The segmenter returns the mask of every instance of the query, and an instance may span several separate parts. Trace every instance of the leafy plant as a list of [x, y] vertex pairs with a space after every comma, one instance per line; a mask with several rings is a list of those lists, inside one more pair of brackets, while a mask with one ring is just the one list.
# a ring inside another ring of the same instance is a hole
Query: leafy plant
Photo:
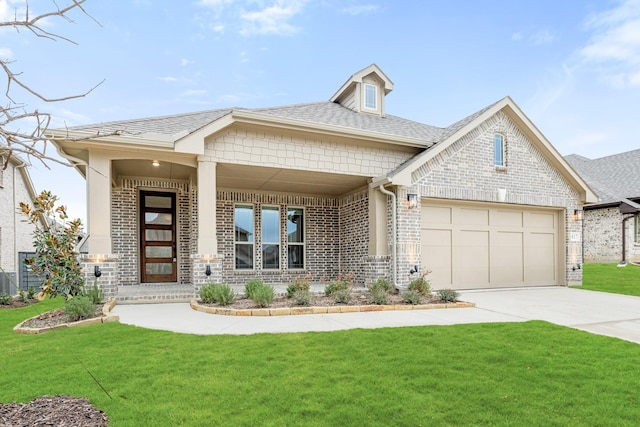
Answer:
[[338, 275], [337, 279], [333, 281], [325, 287], [325, 295], [330, 296], [336, 292], [348, 290], [349, 291], [351, 290], [353, 283], [353, 274], [350, 274], [344, 275]]
[[349, 288], [345, 289], [339, 289], [335, 291], [331, 294], [336, 302], [338, 303], [345, 304], [349, 304], [352, 300], [352, 295], [351, 290], [352, 289]]
[[200, 298], [204, 303], [214, 303], [215, 301], [215, 288], [213, 283], [208, 283], [201, 288], [199, 292]]
[[299, 277], [294, 278], [292, 282], [288, 285], [286, 290], [287, 292], [287, 298], [292, 298], [296, 291], [310, 291], [310, 282], [311, 278], [310, 274], [305, 276]]
[[295, 291], [292, 296], [295, 305], [302, 306], [308, 306], [311, 304], [312, 298], [311, 291], [307, 290], [300, 289]]
[[95, 314], [96, 308], [96, 304], [93, 303], [89, 297], [85, 296], [80, 296], [76, 297], [70, 298], [65, 303], [64, 311], [70, 321], [75, 321], [85, 319], [91, 317]]
[[86, 295], [92, 302], [93, 303], [97, 305], [103, 302], [104, 298], [104, 291], [97, 284], [97, 277], [94, 281], [93, 286], [87, 293], [86, 291]]
[[27, 294], [28, 299], [34, 299], [37, 293], [34, 286], [32, 285], [28, 287]]
[[445, 289], [437, 290], [437, 294], [439, 298], [442, 302], [456, 302], [459, 295], [459, 293], [452, 289], [447, 289], [449, 288]]
[[21, 213], [27, 217], [29, 222], [35, 225], [33, 244], [35, 249], [35, 256], [25, 260], [24, 264], [30, 267], [34, 273], [43, 279], [42, 292], [52, 297], [61, 295], [66, 299], [81, 294], [84, 284], [84, 276], [75, 250], [82, 222], [78, 219], [69, 221], [65, 206], [61, 205], [56, 206], [58, 198], [48, 191], [42, 191], [33, 201], [33, 206], [20, 201]]
[[254, 301], [258, 307], [268, 307], [272, 303], [275, 296], [274, 288], [272, 286], [260, 283], [260, 285], [253, 288], [252, 293], [250, 299]]
[[28, 303], [29, 301], [28, 295], [27, 291], [20, 290], [18, 294], [20, 301], [24, 303]]
[[223, 306], [231, 304], [235, 301], [236, 295], [232, 288], [227, 284], [213, 285], [214, 292], [213, 290], [214, 298], [215, 302]]
[[410, 282], [408, 288], [409, 291], [414, 291], [424, 296], [430, 295], [431, 291], [430, 281], [425, 277], [428, 272], [425, 272], [415, 279]]
[[257, 289], [264, 285], [264, 284], [260, 279], [254, 278], [248, 281], [245, 285], [245, 293], [247, 297], [248, 298], [253, 299], [253, 295], [256, 289]]
[[13, 299], [11, 295], [3, 292], [4, 293], [0, 293], [0, 305], [11, 305], [13, 301]]
[[370, 290], [372, 290], [375, 288], [380, 288], [384, 290], [386, 292], [391, 292], [395, 289], [393, 285], [388, 279], [384, 278], [380, 278], [370, 285]]
[[419, 292], [412, 290], [410, 290], [402, 294], [402, 298], [406, 303], [414, 305], [420, 304], [422, 297], [422, 296]]
[[384, 305], [388, 303], [388, 293], [383, 286], [373, 286], [370, 288], [370, 292], [371, 298], [373, 303], [377, 305]]

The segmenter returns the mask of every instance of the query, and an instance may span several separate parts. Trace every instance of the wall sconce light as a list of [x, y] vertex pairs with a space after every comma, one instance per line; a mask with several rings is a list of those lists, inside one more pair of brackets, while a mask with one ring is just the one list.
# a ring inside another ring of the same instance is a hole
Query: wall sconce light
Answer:
[[583, 218], [583, 210], [581, 210], [575, 209], [573, 215], [575, 221], [581, 221]]
[[205, 272], [205, 274], [207, 277], [211, 275], [211, 269], [210, 265], [206, 265]]
[[416, 265], [413, 266], [415, 267], [412, 267], [409, 273], [412, 275], [413, 274], [418, 272], [419, 271], [419, 267]]
[[418, 194], [409, 193], [407, 196], [408, 206], [411, 209], [416, 208], [418, 205]]
[[97, 265], [95, 265], [94, 268], [94, 276], [97, 278], [101, 276], [102, 274], [102, 272], [99, 266]]
[[580, 264], [576, 264], [576, 265], [572, 267], [572, 271], [580, 270], [581, 268]]
[[160, 165], [160, 162], [157, 160], [153, 160], [152, 162], [152, 166], [157, 167], [161, 166]]

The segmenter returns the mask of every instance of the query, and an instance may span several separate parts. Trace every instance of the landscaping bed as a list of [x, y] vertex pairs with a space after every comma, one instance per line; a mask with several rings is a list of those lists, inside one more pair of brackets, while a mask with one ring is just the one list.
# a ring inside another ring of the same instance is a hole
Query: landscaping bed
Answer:
[[116, 301], [112, 300], [97, 306], [94, 313], [86, 318], [76, 321], [71, 321], [63, 308], [59, 308], [37, 315], [22, 322], [14, 328], [14, 331], [27, 334], [36, 334], [46, 332], [54, 329], [115, 321], [119, 320], [119, 317], [110, 313]]
[[41, 396], [28, 403], [0, 403], [0, 426], [21, 426], [96, 427], [107, 426], [109, 421], [107, 415], [93, 406], [87, 398], [77, 398], [70, 396]]

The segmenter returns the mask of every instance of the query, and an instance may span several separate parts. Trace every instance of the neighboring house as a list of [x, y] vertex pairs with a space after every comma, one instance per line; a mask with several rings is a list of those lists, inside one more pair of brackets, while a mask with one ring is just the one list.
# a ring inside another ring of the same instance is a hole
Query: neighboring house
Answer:
[[0, 292], [16, 294], [22, 268], [19, 257], [19, 253], [33, 252], [33, 237], [34, 225], [27, 222], [26, 217], [21, 214], [19, 203], [24, 202], [31, 203], [35, 197], [36, 193], [25, 163], [17, 155], [10, 155], [8, 166], [4, 170], [5, 158], [2, 154], [9, 155], [3, 150], [4, 146], [0, 145], [0, 277]]
[[382, 276], [392, 279], [400, 289], [407, 286], [417, 265], [420, 272], [429, 270], [434, 289], [564, 285], [581, 282], [581, 222], [574, 220], [574, 211], [597, 199], [589, 188], [509, 97], [505, 98], [444, 129], [386, 114], [386, 96], [393, 90], [393, 82], [374, 64], [352, 75], [328, 101], [260, 109], [231, 108], [74, 127], [51, 132], [59, 139], [56, 145], [86, 179], [88, 190], [88, 254], [81, 259], [89, 277], [97, 264], [103, 273], [99, 280], [109, 297], [144, 284], [161, 298], [163, 291], [182, 286], [193, 294], [207, 281], [241, 285], [254, 276], [272, 284], [285, 284], [302, 275], [311, 275], [314, 282], [327, 282], [339, 274], [353, 273], [357, 284], [363, 286]]
[[598, 202], [584, 206], [584, 226], [583, 249], [585, 262], [619, 262], [623, 264], [629, 261], [640, 261], [640, 225], [638, 217], [640, 210], [640, 149], [595, 159], [590, 159], [573, 154], [565, 158], [597, 194], [599, 198]]

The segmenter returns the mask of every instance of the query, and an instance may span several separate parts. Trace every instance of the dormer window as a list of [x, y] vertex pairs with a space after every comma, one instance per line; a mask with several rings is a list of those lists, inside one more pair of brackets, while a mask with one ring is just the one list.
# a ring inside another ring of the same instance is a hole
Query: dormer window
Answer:
[[365, 91], [365, 96], [364, 105], [366, 109], [377, 110], [377, 86], [370, 84], [364, 84]]

